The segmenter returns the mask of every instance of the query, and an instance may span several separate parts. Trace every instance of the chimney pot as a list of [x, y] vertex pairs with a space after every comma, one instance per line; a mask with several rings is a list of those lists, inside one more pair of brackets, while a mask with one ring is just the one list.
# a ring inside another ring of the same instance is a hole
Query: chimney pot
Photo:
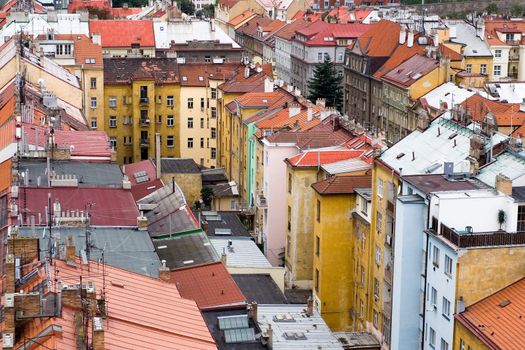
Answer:
[[258, 305], [256, 301], [252, 301], [250, 311], [250, 316], [255, 323], [257, 323], [258, 317]]
[[162, 264], [160, 268], [159, 269], [159, 278], [164, 281], [170, 281], [171, 278], [170, 271], [169, 267], [166, 266], [166, 260], [162, 260]]
[[508, 196], [512, 196], [512, 180], [508, 177], [501, 173], [496, 176], [496, 182], [495, 184], [496, 190]]

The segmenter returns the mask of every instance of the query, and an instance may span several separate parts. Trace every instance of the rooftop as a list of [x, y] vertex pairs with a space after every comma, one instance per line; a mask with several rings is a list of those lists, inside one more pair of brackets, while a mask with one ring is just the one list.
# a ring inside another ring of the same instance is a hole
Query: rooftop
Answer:
[[[218, 236], [236, 236], [251, 237], [251, 235], [243, 224], [240, 218], [241, 212], [225, 211], [218, 212], [202, 212], [201, 217], [201, 221], [206, 221], [207, 225], [206, 233], [209, 237]], [[206, 215], [208, 213], [211, 215]]]
[[425, 49], [426, 45], [420, 45], [416, 37], [412, 46], [408, 48], [408, 43], [406, 42], [402, 45], [398, 46], [388, 60], [374, 73], [374, 77], [380, 78], [393, 69], [399, 66], [400, 64], [416, 54], [420, 54], [421, 55], [425, 53]]
[[507, 151], [497, 156], [497, 158], [492, 162], [480, 168], [479, 174], [475, 177], [489, 186], [495, 187], [496, 177], [499, 174], [503, 174], [518, 184], [520, 179], [525, 175], [525, 152], [518, 153]]
[[353, 350], [351, 349], [361, 350], [366, 349], [377, 350], [381, 348], [379, 341], [375, 338], [372, 334], [364, 332], [334, 332], [334, 336], [340, 341], [343, 346], [344, 350]]
[[239, 191], [237, 186], [235, 182], [233, 180], [232, 182], [228, 182], [219, 184], [212, 185], [211, 187], [213, 191], [213, 194], [214, 198], [232, 197], [236, 197], [239, 196]]
[[223, 252], [227, 254], [227, 267], [270, 267], [272, 266], [259, 248], [251, 238], [243, 237], [211, 237], [210, 241], [219, 257]]
[[505, 101], [509, 103], [522, 103], [525, 95], [525, 82], [496, 82], [494, 83], [487, 83], [486, 86], [492, 97], [496, 98], [500, 101]]
[[439, 67], [439, 63], [437, 60], [424, 56], [416, 54], [405, 61], [385, 74], [383, 78], [389, 81], [406, 87], [410, 86], [418, 80], [438, 67]]
[[[306, 305], [294, 305], [288, 304], [280, 305], [276, 304], [272, 305], [264, 304], [258, 305], [258, 316], [257, 321], [261, 330], [265, 331], [271, 323], [273, 331], [273, 344], [272, 349], [277, 350], [286, 350], [301, 349], [306, 350], [331, 349], [343, 349], [340, 343], [332, 333], [318, 312], [314, 310], [312, 316], [306, 316]], [[277, 317], [284, 317], [293, 317], [294, 322], [278, 321]], [[289, 337], [290, 333], [294, 336]]]
[[166, 174], [199, 174], [201, 171], [199, 167], [195, 161], [191, 158], [161, 158], [161, 173]]
[[89, 24], [91, 37], [95, 34], [99, 34], [101, 37], [101, 41], [102, 47], [106, 48], [127, 47], [131, 48], [132, 44], [139, 44], [141, 48], [148, 47], [155, 47], [155, 39], [153, 27], [153, 22], [149, 20], [90, 20]]
[[456, 38], [449, 38], [450, 42], [464, 44], [463, 48], [462, 55], [466, 57], [492, 57], [492, 54], [486, 42], [476, 35], [476, 29], [474, 26], [463, 21], [451, 21], [446, 24], [450, 27], [456, 27]]
[[367, 162], [360, 159], [351, 158], [333, 163], [326, 164], [321, 166], [324, 172], [330, 175], [334, 175], [341, 174], [358, 171], [371, 169], [371, 165]]
[[212, 169], [204, 169], [201, 171], [202, 177], [202, 182], [203, 186], [207, 185], [211, 185], [219, 183], [228, 182], [228, 179], [224, 168], [216, 168]]
[[462, 103], [473, 95], [478, 94], [488, 98], [488, 94], [481, 90], [466, 89], [462, 87], [458, 86], [451, 82], [445, 82], [421, 97], [420, 100], [423, 105], [436, 109], [439, 109], [443, 106], [440, 104], [446, 104], [446, 109], [450, 109], [454, 106]]
[[157, 179], [155, 166], [152, 160], [144, 160], [139, 162], [123, 165], [122, 169], [130, 182], [131, 182], [131, 190], [133, 197], [137, 201], [163, 187], [163, 184], [161, 180]]
[[458, 191], [478, 189], [483, 188], [487, 188], [487, 186], [477, 179], [469, 177], [447, 177], [446, 175], [436, 174], [426, 174], [424, 175], [413, 175], [403, 176], [404, 180], [424, 193], [428, 193], [444, 191]]
[[[100, 263], [104, 252], [104, 259], [105, 263], [131, 272], [154, 277], [158, 277], [159, 273], [160, 262], [147, 231], [138, 231], [134, 229], [119, 227], [90, 227], [90, 240], [93, 245], [90, 252], [90, 259]], [[58, 233], [60, 244], [65, 245], [67, 237], [72, 234], [76, 250], [76, 255], [81, 256], [80, 251], [85, 250], [86, 236], [86, 232], [85, 228], [66, 227], [52, 227], [53, 232]], [[48, 242], [49, 236], [47, 233], [43, 238], [42, 228], [20, 227], [19, 232], [21, 237], [38, 237], [40, 241], [40, 258], [46, 258], [48, 251]]]
[[399, 41], [400, 25], [396, 23], [386, 20], [382, 20], [373, 26], [358, 39], [359, 48], [368, 56], [375, 57], [390, 57], [398, 45]]
[[[50, 166], [51, 172], [57, 175], [77, 175], [79, 186], [86, 187], [105, 187], [122, 188], [122, 183], [123, 175], [118, 165], [114, 163], [88, 162], [83, 162], [63, 160], [50, 160]], [[37, 186], [40, 177], [40, 186], [47, 186], [47, 164], [45, 159], [30, 160], [24, 159], [19, 162], [19, 171], [28, 175], [28, 186]], [[41, 137], [44, 138], [43, 134]]]
[[354, 188], [369, 188], [371, 185], [371, 175], [364, 175], [360, 176], [331, 176], [326, 179], [316, 183], [312, 184], [311, 186], [318, 194], [325, 195], [348, 194], [354, 193]]
[[219, 261], [219, 256], [210, 243], [205, 233], [201, 230], [184, 234], [168, 239], [163, 239], [153, 240], [153, 243], [161, 260], [165, 260], [168, 267], [172, 270], [192, 266], [207, 264]]
[[234, 28], [246, 21], [252, 18], [257, 15], [257, 14], [251, 11], [251, 10], [247, 10], [245, 11], [239, 15], [231, 19], [228, 23], [228, 25], [234, 27]]
[[[100, 69], [103, 67], [103, 61], [102, 48], [100, 45], [94, 44], [90, 38], [83, 34], [53, 34], [53, 42], [64, 40], [73, 41], [74, 48], [73, 52], [75, 59], [75, 63], [87, 69], [91, 69], [95, 68]], [[47, 34], [40, 34], [37, 38], [40, 42], [41, 45], [48, 41]]]
[[[525, 21], [521, 20], [495, 19], [487, 19], [484, 21], [485, 27], [485, 34], [488, 44], [492, 46], [509, 46], [505, 41], [501, 41], [496, 32], [504, 33], [508, 32], [513, 33], [525, 33]], [[522, 43], [525, 38], [522, 34]]]
[[491, 100], [480, 95], [475, 94], [465, 100], [462, 105], [469, 113], [473, 120], [480, 122], [483, 121], [485, 116], [490, 112], [496, 119], [497, 126], [521, 126], [525, 121], [525, 112], [520, 110], [520, 105], [518, 104], [505, 103]]
[[357, 150], [347, 150], [342, 149], [338, 150], [330, 150], [308, 151], [303, 152], [285, 160], [286, 163], [293, 167], [312, 167], [321, 166], [327, 164], [335, 163], [340, 161], [354, 158], [358, 158], [363, 155], [363, 151]]
[[180, 294], [184, 298], [195, 300], [198, 306], [201, 311], [207, 310], [228, 309], [241, 307], [246, 305], [246, 298], [221, 262], [217, 262], [209, 264], [177, 269], [171, 272], [171, 282], [175, 283]]
[[254, 301], [260, 304], [287, 304], [288, 302], [283, 294], [271, 276], [267, 274], [233, 274], [232, 276], [249, 303]]
[[465, 311], [455, 315], [456, 320], [468, 329], [477, 338], [490, 349], [495, 349], [508, 350], [525, 348], [525, 337], [521, 336], [525, 333], [525, 325], [521, 320], [523, 312], [525, 308], [525, 278], [514, 283], [491, 295], [467, 307]]

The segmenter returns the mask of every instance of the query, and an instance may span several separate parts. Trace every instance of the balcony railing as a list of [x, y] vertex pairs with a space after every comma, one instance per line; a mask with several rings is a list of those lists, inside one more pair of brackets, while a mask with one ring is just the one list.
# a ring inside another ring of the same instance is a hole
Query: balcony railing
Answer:
[[144, 105], [150, 104], [149, 103], [149, 99], [146, 97], [140, 97], [139, 102], [139, 104]]
[[150, 124], [150, 119], [141, 119], [140, 121], [140, 125], [144, 127], [148, 127]]
[[519, 45], [520, 43], [520, 41], [518, 40], [512, 40], [508, 39], [510, 40], [506, 40], [506, 43], [509, 45]]
[[149, 139], [141, 139], [140, 144], [141, 147], [149, 147]]
[[[464, 232], [466, 233], [460, 232], [443, 224], [440, 224], [439, 235], [453, 244], [460, 248], [486, 247], [491, 246], [525, 245], [525, 232], [508, 232], [504, 231], [486, 232], [472, 233]], [[433, 234], [437, 234], [437, 231], [430, 229]]]

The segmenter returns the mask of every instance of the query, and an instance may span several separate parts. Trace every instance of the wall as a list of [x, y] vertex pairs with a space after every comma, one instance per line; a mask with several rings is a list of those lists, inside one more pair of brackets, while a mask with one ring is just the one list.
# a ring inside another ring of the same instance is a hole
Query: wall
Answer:
[[202, 186], [202, 178], [200, 173], [196, 174], [178, 174], [162, 173], [161, 178], [164, 184], [171, 184], [173, 178], [182, 191], [186, 199], [186, 201], [191, 207], [200, 197], [200, 193]]
[[463, 340], [465, 345], [465, 349], [470, 349], [468, 348], [479, 350], [489, 350], [490, 348], [488, 347], [481, 341], [469, 330], [456, 320], [454, 327], [454, 340], [453, 349], [460, 349], [460, 341]]
[[[351, 213], [355, 206], [355, 194], [331, 195], [321, 195], [315, 192], [314, 205], [320, 200], [320, 220], [314, 219], [313, 261], [314, 281], [313, 296], [319, 300], [316, 306], [321, 315], [332, 331], [352, 331], [352, 317], [351, 312], [355, 307], [353, 300], [355, 275], [353, 273], [353, 247], [354, 243], [353, 220]], [[319, 271], [319, 281], [315, 281], [315, 270]], [[319, 255], [316, 246], [317, 239], [319, 239]], [[314, 287], [318, 284], [319, 289]]]
[[[103, 47], [103, 52], [104, 56], [115, 57], [126, 57], [131, 56], [131, 47]], [[143, 57], [155, 57], [155, 47], [141, 47], [140, 50], [144, 50], [142, 52]]]
[[277, 285], [284, 294], [285, 286], [284, 280], [285, 272], [284, 268], [280, 267], [259, 268], [253, 267], [227, 267], [227, 270], [232, 274], [266, 274], [270, 275]]

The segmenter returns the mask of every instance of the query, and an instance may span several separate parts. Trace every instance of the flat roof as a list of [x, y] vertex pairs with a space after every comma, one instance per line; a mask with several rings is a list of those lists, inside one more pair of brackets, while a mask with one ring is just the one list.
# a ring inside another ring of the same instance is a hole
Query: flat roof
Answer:
[[[93, 246], [90, 253], [90, 259], [94, 261], [101, 261], [102, 253], [104, 251], [104, 259], [107, 264], [129, 271], [152, 277], [158, 277], [159, 273], [160, 261], [147, 231], [139, 231], [134, 229], [119, 227], [89, 227], [91, 242]], [[76, 255], [80, 257], [80, 251], [85, 250], [86, 244], [86, 232], [85, 228], [64, 227], [52, 227], [52, 231], [54, 235], [58, 234], [61, 245], [65, 245], [67, 237], [72, 235], [76, 250]], [[30, 227], [19, 227], [19, 233], [21, 237], [38, 237], [40, 242], [40, 258], [47, 257], [49, 232], [48, 228], [38, 227], [33, 229]], [[45, 231], [45, 238], [42, 236]]]
[[246, 298], [248, 302], [256, 302], [259, 304], [287, 304], [288, 302], [286, 298], [273, 279], [269, 274], [233, 274], [232, 277]]
[[515, 180], [525, 175], [525, 155], [521, 153], [513, 154], [509, 152], [506, 152], [497, 156], [496, 160], [483, 167], [480, 168], [480, 173], [476, 177], [488, 185], [494, 187], [497, 174], [502, 174], [508, 177], [512, 180]]
[[379, 342], [372, 334], [364, 332], [335, 332], [334, 335], [343, 345], [344, 350], [349, 350], [353, 349], [360, 350], [369, 349], [378, 350], [382, 347]]
[[168, 239], [153, 240], [153, 243], [158, 254], [161, 260], [165, 260], [168, 267], [173, 270], [179, 268], [210, 263], [219, 261], [219, 256], [212, 246], [207, 237], [203, 231], [198, 231], [191, 233], [182, 235]]
[[[58, 175], [76, 175], [78, 180], [79, 186], [86, 186], [109, 187], [122, 188], [122, 183], [123, 175], [118, 165], [114, 163], [90, 162], [83, 162], [62, 160], [58, 161], [52, 160], [50, 163], [50, 169]], [[47, 186], [47, 166], [45, 158], [44, 160], [21, 160], [19, 164], [19, 171], [22, 173], [28, 172], [30, 186], [37, 186], [38, 178], [40, 176], [40, 186]], [[41, 135], [42, 139], [47, 136]]]
[[506, 100], [509, 103], [522, 103], [525, 96], [525, 82], [494, 82], [492, 83], [487, 83], [486, 86], [492, 96], [496, 98], [500, 101]]
[[[306, 311], [307, 305], [303, 304], [296, 305], [288, 304], [283, 304], [277, 305], [259, 304], [257, 321], [262, 331], [266, 331], [270, 323], [273, 330], [273, 344], [272, 348], [275, 350], [288, 350], [299, 349], [303, 350], [334, 349], [344, 350], [342, 346], [327, 325], [318, 312], [314, 310], [312, 316], [307, 316]], [[277, 317], [292, 317], [294, 321], [278, 321]], [[293, 339], [288, 339], [287, 335], [294, 335]], [[295, 339], [298, 337], [304, 337], [304, 339]]]
[[[219, 257], [224, 251], [227, 256], [227, 267], [256, 267], [260, 268], [273, 267], [252, 239], [245, 237], [212, 237], [210, 241]], [[229, 243], [231, 240], [231, 245], [229, 248]]]
[[[209, 237], [220, 236], [224, 236], [224, 234], [229, 229], [230, 234], [226, 236], [240, 236], [247, 237], [251, 238], [251, 235], [243, 224], [239, 216], [242, 213], [233, 211], [220, 211], [218, 212], [212, 212], [217, 215], [213, 215], [207, 216], [201, 213], [201, 221], [206, 221], [208, 226], [206, 232]], [[222, 231], [223, 234], [217, 234], [217, 228], [220, 232], [221, 229], [226, 231]], [[194, 213], [196, 217], [199, 215]]]
[[447, 177], [446, 175], [436, 174], [427, 174], [425, 175], [411, 175], [402, 177], [405, 181], [412, 185], [424, 193], [428, 193], [444, 191], [458, 191], [487, 188], [487, 186], [475, 178], [468, 177], [462, 178]]

